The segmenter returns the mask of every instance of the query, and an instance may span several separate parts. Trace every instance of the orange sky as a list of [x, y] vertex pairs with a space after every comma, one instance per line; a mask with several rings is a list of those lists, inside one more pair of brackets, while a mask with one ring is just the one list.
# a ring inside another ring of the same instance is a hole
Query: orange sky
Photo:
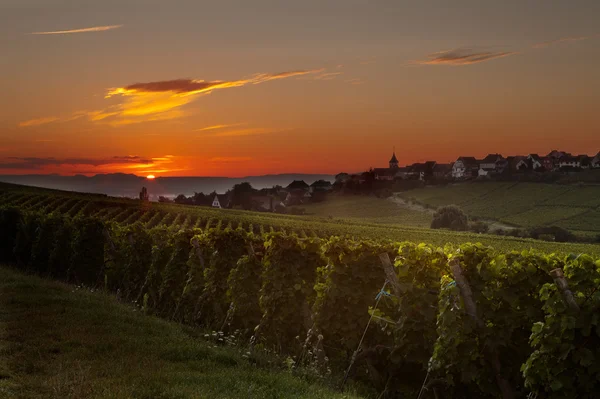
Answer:
[[117, 172], [164, 176], [241, 176], [289, 172], [320, 173], [353, 172], [386, 165], [394, 146], [401, 165], [431, 159], [447, 163], [461, 155], [481, 157], [490, 152], [514, 155], [535, 152], [544, 154], [555, 148], [577, 153], [595, 154], [600, 148], [600, 81], [597, 70], [600, 63], [600, 1], [565, 2], [510, 1], [498, 2], [465, 1], [452, 7], [444, 0], [425, 2], [400, 1], [375, 3], [356, 0], [281, 2], [269, 0], [216, 2], [212, 6], [193, 1], [126, 0], [81, 0], [76, 3], [39, 0], [5, 0], [0, 3], [0, 72], [3, 77], [0, 98], [0, 174], [50, 173], [89, 174]]

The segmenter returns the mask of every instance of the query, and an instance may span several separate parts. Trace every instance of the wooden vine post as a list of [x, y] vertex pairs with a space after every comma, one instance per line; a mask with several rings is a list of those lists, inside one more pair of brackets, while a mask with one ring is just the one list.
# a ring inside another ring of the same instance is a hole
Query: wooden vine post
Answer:
[[574, 298], [572, 291], [570, 291], [568, 283], [561, 268], [557, 268], [550, 271], [550, 274], [553, 279], [555, 284], [558, 288], [562, 296], [565, 303], [573, 313], [579, 313], [580, 309], [577, 303]]
[[388, 281], [391, 286], [394, 293], [397, 297], [400, 297], [404, 291], [400, 283], [388, 254], [384, 252], [379, 255], [382, 265], [384, 271], [386, 276], [386, 280]]
[[[477, 314], [477, 308], [473, 298], [472, 291], [468, 282], [463, 273], [460, 262], [457, 258], [452, 258], [448, 263], [461, 294], [466, 312], [475, 322], [478, 328], [483, 329], [485, 325], [482, 319]], [[514, 394], [507, 380], [501, 375], [501, 365], [496, 345], [491, 345], [486, 347], [486, 355], [491, 364], [495, 374], [496, 382], [501, 392], [503, 399], [514, 399]]]

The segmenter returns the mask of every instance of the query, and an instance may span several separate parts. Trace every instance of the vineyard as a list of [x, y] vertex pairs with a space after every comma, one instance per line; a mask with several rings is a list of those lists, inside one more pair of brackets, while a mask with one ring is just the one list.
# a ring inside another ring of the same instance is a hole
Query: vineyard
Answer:
[[[193, 206], [146, 202], [135, 200], [109, 197], [96, 194], [84, 194], [18, 186], [0, 183], [0, 206], [13, 206], [25, 211], [46, 214], [52, 213], [74, 217], [93, 217], [107, 223], [113, 223], [122, 226], [138, 224], [146, 228], [165, 227], [173, 231], [183, 229], [240, 228], [248, 232], [259, 234], [274, 232], [296, 233], [300, 237], [321, 237], [338, 236], [385, 241], [400, 241], [423, 242], [442, 246], [447, 243], [460, 244], [466, 242], [480, 242], [502, 251], [534, 249], [549, 253], [554, 252], [566, 253], [579, 252], [600, 255], [600, 246], [576, 243], [558, 243], [512, 237], [426, 229], [396, 224], [383, 224], [376, 221], [378, 216], [374, 216], [374, 220], [342, 219], [336, 217], [300, 216], [285, 215]], [[408, 215], [399, 210], [398, 223], [404, 217], [414, 218], [413, 212]], [[388, 206], [396, 207], [391, 202]]]
[[403, 198], [434, 207], [452, 204], [459, 205], [468, 215], [502, 221], [516, 226], [533, 227], [555, 225], [584, 234], [593, 232], [600, 233], [600, 226], [597, 222], [597, 215], [600, 209], [600, 185], [564, 185], [536, 183], [520, 183], [479, 182], [456, 184], [444, 187], [429, 187], [407, 191], [400, 194]]
[[[536, 251], [493, 250], [481, 244], [444, 245], [401, 243], [312, 234], [292, 234], [291, 224], [276, 231], [222, 218], [175, 211], [180, 207], [164, 207], [150, 214], [139, 207], [110, 206], [101, 199], [92, 201], [102, 205], [89, 205], [91, 198], [51, 199], [38, 194], [4, 194], [3, 198], [20, 203], [20, 207], [0, 210], [0, 262], [13, 263], [20, 269], [76, 284], [100, 288], [117, 293], [123, 300], [136, 303], [144, 313], [229, 333], [236, 330], [254, 348], [271, 350], [290, 357], [296, 365], [309, 365], [321, 373], [344, 372], [346, 378], [368, 384], [385, 397], [457, 398], [490, 397], [596, 398], [600, 383], [600, 258], [589, 255], [544, 254]], [[47, 206], [60, 209], [60, 214], [46, 211]], [[85, 215], [104, 215], [107, 221]], [[44, 212], [31, 212], [40, 204]], [[185, 230], [173, 226], [191, 226]], [[145, 225], [134, 221], [144, 219]]]

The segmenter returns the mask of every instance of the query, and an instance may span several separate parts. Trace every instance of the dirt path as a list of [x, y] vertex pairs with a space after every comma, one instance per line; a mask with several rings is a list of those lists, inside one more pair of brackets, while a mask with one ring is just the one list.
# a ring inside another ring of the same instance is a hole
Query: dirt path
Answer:
[[[404, 199], [397, 195], [393, 195], [388, 199], [400, 207], [429, 214], [429, 215], [433, 215], [435, 211], [427, 208], [421, 205], [416, 203], [410, 202]], [[516, 228], [516, 227], [495, 220], [481, 219], [480, 220], [488, 224], [490, 231], [499, 229], [502, 230], [512, 230]]]

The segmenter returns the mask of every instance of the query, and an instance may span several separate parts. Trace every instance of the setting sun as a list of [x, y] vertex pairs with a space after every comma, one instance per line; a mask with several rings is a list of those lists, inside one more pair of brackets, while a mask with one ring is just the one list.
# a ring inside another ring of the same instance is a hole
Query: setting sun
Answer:
[[151, 174], [147, 176], [147, 179], [151, 180], [155, 179], [155, 176]]

